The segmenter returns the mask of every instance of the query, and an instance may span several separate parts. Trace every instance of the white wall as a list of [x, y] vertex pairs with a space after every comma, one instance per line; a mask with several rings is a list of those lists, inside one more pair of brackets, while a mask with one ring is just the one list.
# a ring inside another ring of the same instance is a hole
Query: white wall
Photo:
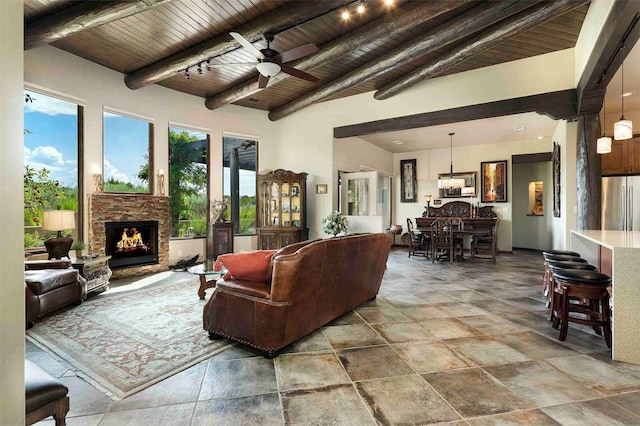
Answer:
[[[394, 184], [393, 188], [394, 198], [392, 218], [392, 224], [403, 225], [403, 232], [407, 232], [406, 219], [410, 218], [415, 226], [416, 224], [414, 218], [420, 217], [425, 209], [426, 203], [423, 198], [427, 194], [431, 194], [433, 198], [437, 198], [437, 181], [434, 188], [434, 183], [430, 177], [430, 151], [418, 151], [393, 155], [394, 173]], [[417, 202], [413, 203], [407, 203], [401, 202], [401, 192], [400, 188], [401, 182], [401, 176], [400, 161], [406, 159], [416, 159], [417, 197]]]
[[[309, 172], [310, 189], [316, 183], [329, 183], [329, 191], [333, 190], [336, 179], [333, 162], [333, 127], [438, 110], [566, 89], [574, 87], [574, 52], [572, 48], [556, 52], [425, 81], [392, 98], [382, 101], [375, 100], [370, 92], [333, 101], [323, 102], [304, 109], [276, 122], [278, 130], [278, 155], [282, 167]], [[321, 219], [331, 211], [333, 196], [310, 196], [308, 222], [311, 237], [322, 236]], [[392, 221], [403, 225], [412, 210], [420, 204], [420, 212], [423, 208], [421, 203], [413, 205], [400, 205], [398, 190], [393, 203], [397, 206]], [[429, 189], [428, 185], [418, 183], [419, 194], [423, 195]], [[418, 165], [418, 180], [428, 172], [423, 166]], [[394, 170], [398, 165], [399, 156], [394, 157]], [[304, 156], [299, 153], [300, 146], [305, 150]], [[396, 178], [400, 175], [395, 169]]]
[[[550, 249], [553, 243], [553, 230], [552, 226], [553, 210], [552, 170], [550, 161], [532, 163], [516, 164], [512, 165], [512, 179], [513, 213], [512, 219], [513, 227], [513, 247], [541, 250]], [[543, 181], [543, 198], [544, 216], [533, 216], [529, 209], [529, 183], [537, 181]]]
[[570, 240], [570, 231], [577, 228], [577, 201], [576, 166], [577, 128], [577, 123], [568, 123], [562, 119], [558, 124], [552, 139], [560, 144], [561, 172], [560, 206], [561, 210], [559, 218], [554, 217], [552, 221], [553, 231], [553, 249], [568, 249]]
[[23, 198], [22, 185], [23, 165], [23, 110], [24, 98], [22, 90], [23, 66], [22, 60], [23, 42], [23, 3], [19, 0], [2, 0], [0, 5], [0, 94], [0, 198], [2, 205], [0, 212], [0, 233], [2, 240], [0, 259], [0, 273], [2, 277], [0, 281], [0, 425], [19, 425], [24, 423], [25, 404], [24, 397], [24, 344], [25, 310], [24, 293], [23, 236], [22, 212]]
[[[43, 46], [24, 53], [25, 82], [78, 99], [85, 105], [85, 170], [84, 179], [86, 191], [92, 191], [92, 171], [95, 167], [102, 169], [102, 139], [103, 105], [112, 108], [155, 119], [154, 152], [155, 169], [168, 170], [168, 122], [177, 123], [211, 130], [211, 198], [222, 199], [222, 132], [230, 132], [259, 137], [259, 168], [278, 168], [283, 163], [277, 156], [277, 143], [274, 132], [275, 126], [268, 120], [264, 111], [230, 105], [215, 111], [207, 110], [202, 98], [182, 93], [156, 85], [149, 86], [135, 91], [128, 89], [123, 82], [124, 75], [50, 46]], [[205, 253], [205, 239], [192, 240], [175, 240], [170, 243], [170, 263], [175, 262], [179, 258], [190, 254]], [[235, 242], [236, 249], [251, 247], [256, 237], [236, 237]], [[85, 217], [85, 230], [88, 225]]]
[[588, 60], [590, 54], [594, 46], [608, 16], [614, 4], [614, 0], [591, 0], [588, 11], [582, 26], [581, 31], [577, 40], [575, 48], [575, 85], [577, 86]]

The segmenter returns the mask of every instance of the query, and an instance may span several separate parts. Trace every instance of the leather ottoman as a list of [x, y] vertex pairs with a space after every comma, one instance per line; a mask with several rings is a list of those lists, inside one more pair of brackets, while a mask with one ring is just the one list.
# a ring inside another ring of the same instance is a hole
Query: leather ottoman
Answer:
[[29, 360], [25, 360], [25, 377], [26, 425], [30, 425], [50, 416], [54, 417], [56, 426], [61, 426], [66, 424], [65, 417], [69, 410], [69, 405], [68, 388], [37, 365]]

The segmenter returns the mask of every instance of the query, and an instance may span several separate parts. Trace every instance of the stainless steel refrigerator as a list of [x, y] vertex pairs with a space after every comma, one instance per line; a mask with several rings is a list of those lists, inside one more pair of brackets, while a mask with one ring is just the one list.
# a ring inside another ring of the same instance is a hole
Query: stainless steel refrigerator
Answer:
[[602, 178], [602, 229], [609, 230], [640, 231], [640, 176], [621, 176], [619, 177], [606, 177]]

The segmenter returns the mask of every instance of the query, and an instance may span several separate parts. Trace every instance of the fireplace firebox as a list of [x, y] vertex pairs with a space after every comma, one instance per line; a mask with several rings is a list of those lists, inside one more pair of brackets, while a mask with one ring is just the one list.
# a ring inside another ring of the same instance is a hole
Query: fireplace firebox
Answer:
[[111, 269], [116, 269], [142, 265], [155, 264], [159, 263], [158, 250], [158, 221], [132, 221], [128, 222], [105, 222], [105, 250], [106, 254], [111, 256], [109, 263]]

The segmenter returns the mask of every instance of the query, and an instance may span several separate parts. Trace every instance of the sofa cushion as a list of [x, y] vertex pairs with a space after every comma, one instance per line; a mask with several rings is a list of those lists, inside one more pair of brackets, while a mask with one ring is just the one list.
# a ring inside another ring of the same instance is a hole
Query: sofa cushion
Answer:
[[266, 283], [262, 282], [238, 280], [229, 280], [221, 279], [216, 284], [216, 288], [222, 290], [226, 290], [244, 294], [265, 299], [270, 299], [270, 285]]
[[270, 276], [271, 271], [270, 266], [271, 259], [277, 251], [274, 250], [256, 250], [252, 251], [244, 251], [237, 253], [224, 254], [219, 256], [217, 260], [228, 272], [231, 278], [238, 280], [254, 281], [263, 283], [267, 281]]
[[67, 269], [54, 269], [32, 270], [25, 271], [25, 281], [34, 294], [39, 295], [49, 292], [57, 288], [78, 282], [78, 271], [72, 268]]

